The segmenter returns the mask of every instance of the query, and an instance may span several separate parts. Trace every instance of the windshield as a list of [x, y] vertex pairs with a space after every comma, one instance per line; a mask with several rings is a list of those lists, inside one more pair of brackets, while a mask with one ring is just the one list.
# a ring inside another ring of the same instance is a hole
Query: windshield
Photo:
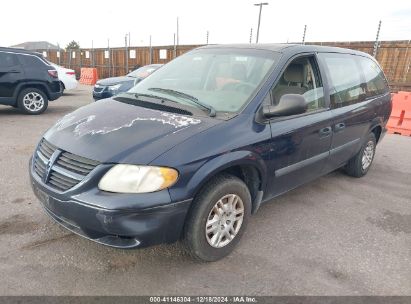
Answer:
[[155, 73], [132, 88], [128, 93], [154, 95], [180, 103], [200, 108], [209, 108], [209, 111], [228, 112], [238, 112], [245, 104], [263, 81], [271, 69], [277, 62], [280, 54], [272, 51], [251, 49], [221, 48], [195, 50], [179, 57], [167, 64]]
[[162, 65], [149, 65], [137, 69], [127, 74], [127, 76], [137, 78], [145, 78], [159, 68]]

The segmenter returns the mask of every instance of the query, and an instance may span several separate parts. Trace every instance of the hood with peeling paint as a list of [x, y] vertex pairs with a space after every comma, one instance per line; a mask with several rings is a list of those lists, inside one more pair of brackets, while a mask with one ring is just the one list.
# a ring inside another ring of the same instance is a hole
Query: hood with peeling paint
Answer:
[[178, 114], [149, 109], [134, 105], [115, 101], [110, 98], [81, 108], [65, 116], [46, 132], [45, 138], [53, 144], [62, 149], [78, 155], [102, 162], [109, 163], [122, 163], [147, 164], [176, 145], [197, 134], [217, 124], [222, 121], [206, 117], [186, 116]]

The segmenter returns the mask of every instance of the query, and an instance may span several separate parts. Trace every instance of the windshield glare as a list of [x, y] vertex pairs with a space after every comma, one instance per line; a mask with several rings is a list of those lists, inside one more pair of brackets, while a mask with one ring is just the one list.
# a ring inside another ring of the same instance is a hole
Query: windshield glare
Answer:
[[137, 69], [133, 71], [126, 75], [128, 76], [136, 78], [145, 78], [159, 68], [161, 66], [148, 65], [150, 66], [145, 66]]
[[[212, 106], [217, 112], [238, 112], [249, 99], [265, 78], [279, 57], [279, 53], [264, 50], [248, 49], [210, 49], [196, 50], [181, 56], [170, 62], [155, 73], [138, 84], [128, 92], [133, 93], [155, 95], [188, 105], [199, 107], [183, 94], [175, 94], [170, 90], [181, 92], [196, 98], [201, 103]], [[167, 90], [153, 90], [153, 88], [159, 88]]]

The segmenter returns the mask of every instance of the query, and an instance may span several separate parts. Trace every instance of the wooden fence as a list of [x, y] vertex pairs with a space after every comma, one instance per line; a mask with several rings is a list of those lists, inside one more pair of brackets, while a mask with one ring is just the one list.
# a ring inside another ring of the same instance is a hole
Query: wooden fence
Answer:
[[[166, 63], [176, 57], [200, 45], [188, 45], [178, 46], [175, 50], [173, 45], [169, 46], [157, 46], [151, 48], [151, 53], [149, 47], [112, 48], [84, 49], [67, 51], [63, 50], [59, 51], [51, 50], [37, 50], [44, 54], [50, 61], [66, 67], [74, 69], [79, 77], [81, 67], [97, 67], [99, 79], [115, 76], [125, 75], [137, 65], [142, 66], [151, 63]], [[382, 67], [390, 83], [392, 91], [405, 90], [411, 91], [411, 41], [383, 41], [379, 43], [376, 58]], [[308, 42], [307, 44], [330, 46], [334, 46], [358, 50], [371, 54], [373, 53], [374, 42], [370, 41], [362, 42]]]

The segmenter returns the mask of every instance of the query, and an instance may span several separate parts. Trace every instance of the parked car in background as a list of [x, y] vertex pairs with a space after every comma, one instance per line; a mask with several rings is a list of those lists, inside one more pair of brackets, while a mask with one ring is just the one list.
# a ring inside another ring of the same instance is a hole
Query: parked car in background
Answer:
[[378, 144], [383, 138], [392, 106], [390, 93], [385, 76], [374, 58], [362, 52], [338, 48], [287, 44], [281, 45], [245, 44], [201, 47], [178, 57], [126, 93], [83, 107], [64, 117], [48, 130], [40, 141], [30, 163], [30, 172], [33, 189], [49, 215], [67, 229], [96, 242], [118, 248], [137, 248], [162, 243], [170, 243], [182, 239], [192, 256], [200, 260], [215, 261], [229, 254], [239, 241], [251, 216], [261, 205], [284, 193], [341, 167], [352, 177], [362, 177], [370, 170]]
[[62, 94], [62, 89], [56, 68], [50, 65], [42, 56], [37, 53], [20, 49], [0, 47], [0, 104], [17, 107], [26, 114], [41, 114], [48, 108], [48, 101], [57, 100]]
[[65, 89], [66, 91], [75, 89], [78, 85], [78, 82], [76, 78], [76, 74], [74, 70], [63, 67], [53, 63], [49, 62], [58, 72], [58, 75], [60, 80], [62, 84], [62, 89], [64, 93]]
[[115, 77], [108, 78], [97, 81], [94, 87], [93, 92], [93, 96], [94, 100], [98, 100], [111, 97], [116, 95], [120, 93], [126, 92], [142, 80], [158, 69], [163, 65], [161, 64], [151, 64], [139, 68], [131, 72], [125, 76]]

